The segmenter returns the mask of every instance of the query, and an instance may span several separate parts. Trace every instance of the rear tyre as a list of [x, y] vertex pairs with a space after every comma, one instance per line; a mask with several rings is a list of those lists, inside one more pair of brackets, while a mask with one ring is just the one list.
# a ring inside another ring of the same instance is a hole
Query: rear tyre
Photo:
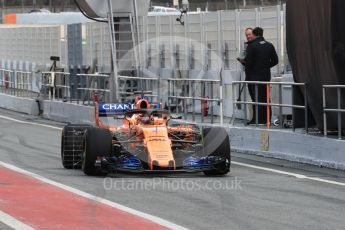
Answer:
[[204, 174], [208, 176], [218, 176], [227, 174], [230, 170], [231, 156], [230, 142], [229, 137], [227, 132], [224, 128], [220, 127], [213, 127], [209, 128], [203, 128], [203, 146], [204, 156], [218, 156], [223, 158], [224, 160], [218, 163], [213, 165], [215, 169], [204, 171]]
[[63, 128], [61, 138], [61, 158], [63, 167], [67, 169], [80, 169], [81, 167], [81, 159], [84, 148], [84, 141], [85, 137], [84, 136], [87, 128], [92, 126], [86, 125], [81, 125], [75, 124], [77, 125], [68, 125]]
[[85, 143], [83, 155], [82, 160], [82, 169], [85, 174], [90, 176], [103, 175], [107, 174], [100, 169], [96, 167], [95, 164], [97, 157], [101, 157], [111, 153], [112, 149], [112, 136], [110, 131], [105, 129], [95, 128], [87, 128], [85, 139]]

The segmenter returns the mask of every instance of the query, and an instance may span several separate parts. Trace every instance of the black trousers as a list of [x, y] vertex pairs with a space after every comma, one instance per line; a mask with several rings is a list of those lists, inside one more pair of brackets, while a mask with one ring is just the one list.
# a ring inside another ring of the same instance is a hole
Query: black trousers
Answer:
[[[255, 90], [256, 88], [255, 84], [248, 84], [248, 87], [249, 93], [253, 102], [266, 103], [267, 103], [267, 98], [266, 94], [267, 86], [261, 84], [257, 85], [257, 99]], [[258, 105], [258, 123], [261, 124], [266, 124], [267, 120], [267, 105]], [[256, 121], [256, 105], [252, 105], [253, 111], [253, 116], [251, 122], [255, 123]], [[270, 118], [271, 118], [272, 110], [271, 112], [271, 107], [269, 107]]]

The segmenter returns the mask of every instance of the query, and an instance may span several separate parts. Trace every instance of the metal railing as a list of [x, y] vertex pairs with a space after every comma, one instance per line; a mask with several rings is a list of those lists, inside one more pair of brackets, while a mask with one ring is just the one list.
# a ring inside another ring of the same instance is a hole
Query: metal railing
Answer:
[[[327, 136], [328, 132], [327, 127], [327, 113], [337, 113], [338, 133], [338, 139], [342, 139], [342, 114], [345, 113], [345, 108], [342, 108], [342, 94], [341, 90], [344, 89], [345, 89], [345, 85], [323, 85], [323, 109], [324, 129], [324, 136]], [[337, 108], [331, 108], [327, 107], [326, 96], [326, 90], [328, 89], [336, 89], [337, 95]]]
[[20, 71], [16, 70], [0, 69], [0, 84], [1, 92], [7, 94], [16, 96], [21, 97], [31, 97], [36, 93], [34, 92], [33, 91], [33, 74], [32, 72]]
[[40, 94], [45, 97], [43, 98], [47, 98], [50, 100], [59, 100], [68, 101], [68, 99], [72, 99], [70, 97], [70, 87], [69, 80], [70, 74], [65, 72], [42, 72], [41, 87]]
[[71, 93], [76, 100], [79, 105], [80, 101], [84, 105], [93, 105], [94, 98], [93, 97], [95, 93], [96, 93], [102, 97], [103, 98], [99, 98], [103, 101], [111, 101], [110, 98], [110, 88], [109, 90], [110, 79], [109, 75], [105, 74], [77, 74], [77, 82], [73, 81], [72, 84], [72, 91]]
[[[160, 91], [160, 82], [158, 78], [133, 77], [129, 76], [118, 76], [119, 93], [121, 101], [128, 102], [134, 100], [135, 96], [139, 95], [143, 97], [149, 98], [152, 100], [158, 100]], [[110, 75], [104, 74], [77, 74], [77, 90], [78, 92], [76, 97], [78, 104], [80, 100], [84, 104], [90, 105], [93, 104], [93, 94], [97, 93], [102, 96], [101, 100], [110, 102], [113, 101], [110, 97]]]
[[[220, 80], [194, 79], [175, 79], [171, 78], [167, 79], [168, 85], [168, 106], [170, 113], [173, 109], [177, 113], [183, 113], [184, 119], [187, 119], [187, 115], [191, 113], [192, 115], [192, 121], [195, 122], [196, 114], [201, 114], [201, 123], [204, 123], [205, 118], [208, 114], [208, 110], [211, 109], [211, 114], [210, 123], [213, 124], [215, 123], [215, 117], [216, 117], [214, 112], [215, 104], [219, 105], [219, 123], [223, 125], [223, 92], [222, 94], [223, 87]], [[200, 110], [198, 113], [196, 110], [197, 106], [195, 102], [200, 101]], [[196, 91], [199, 87], [199, 92]]]
[[[123, 84], [119, 93], [122, 97], [124, 101], [129, 102], [130, 98], [136, 95], [141, 95], [157, 102], [167, 102], [167, 107], [169, 111], [183, 114], [184, 119], [205, 123], [218, 123], [223, 124], [224, 117], [223, 110], [223, 86], [221, 80], [175, 78], [171, 78], [167, 79], [123, 76], [119, 76], [119, 81]], [[305, 96], [303, 105], [299, 105], [292, 103], [283, 103], [283, 88], [287, 87], [291, 87], [293, 98], [294, 92], [298, 87], [306, 95], [308, 95], [306, 83], [280, 82], [238, 81], [232, 81], [233, 110], [232, 123], [234, 123], [235, 113], [238, 110], [236, 105], [244, 105], [244, 123], [246, 126], [247, 113], [247, 109], [249, 105], [253, 106], [256, 115], [255, 120], [256, 126], [258, 126], [259, 115], [258, 110], [259, 106], [274, 107], [279, 109], [278, 119], [280, 128], [284, 128], [283, 125], [282, 112], [284, 107], [292, 109], [292, 127], [295, 132], [296, 122], [295, 110], [304, 110], [304, 121], [306, 134], [308, 131], [308, 97]], [[89, 105], [93, 105], [93, 93], [102, 93], [104, 97], [103, 101], [112, 101], [109, 97], [109, 86], [110, 82], [109, 75], [103, 74], [78, 74], [75, 82], [71, 81], [69, 73], [61, 72], [43, 72], [41, 82], [41, 94], [45, 95], [47, 99], [52, 100], [76, 101]], [[0, 69], [0, 90], [5, 93], [17, 96], [26, 97], [30, 97], [36, 93], [33, 90], [34, 74], [30, 72], [2, 69]], [[345, 108], [342, 108], [343, 100], [342, 90], [345, 90], [345, 85], [324, 85], [322, 90], [323, 96], [324, 136], [328, 135], [327, 113], [337, 113], [338, 128], [337, 131], [339, 139], [342, 139], [342, 117], [345, 112]], [[274, 104], [269, 96], [267, 101], [258, 101], [259, 92], [258, 88], [260, 84], [266, 86], [266, 95], [270, 95], [271, 90], [274, 87], [278, 87], [278, 102]], [[326, 89], [332, 90], [337, 96], [337, 106], [329, 107], [326, 102]], [[247, 85], [254, 85], [255, 96], [254, 101], [249, 101]], [[267, 127], [270, 128], [271, 113], [267, 117]], [[205, 114], [205, 110], [210, 110], [209, 116]], [[243, 93], [238, 93], [240, 88], [243, 88]], [[77, 93], [73, 96], [73, 88]], [[239, 98], [236, 96], [243, 94]]]
[[[78, 104], [88, 105], [93, 105], [93, 97], [95, 93], [100, 97], [99, 99], [105, 102], [111, 102], [110, 93], [110, 75], [106, 74], [77, 74], [75, 78], [71, 78], [69, 73], [59, 72], [43, 72], [42, 75], [41, 94], [50, 100], [74, 101]], [[127, 102], [134, 99], [135, 94], [148, 98], [158, 100], [160, 96], [160, 80], [156, 78], [134, 77], [126, 76], [118, 76], [119, 85], [121, 85], [119, 95], [121, 95], [122, 100]]]
[[2, 92], [7, 94], [14, 95], [15, 95], [15, 79], [14, 75], [15, 71], [11, 70], [4, 69], [0, 69], [0, 73], [1, 89]]
[[16, 96], [27, 97], [31, 97], [33, 94], [33, 73], [31, 72], [19, 71], [15, 71], [14, 76], [15, 74], [15, 87], [17, 90], [16, 92]]
[[161, 94], [161, 81], [159, 78], [141, 77], [122, 76], [118, 76], [119, 84], [118, 82], [120, 93], [119, 91], [120, 98], [125, 98], [125, 100], [133, 100], [135, 96], [139, 96], [143, 97], [148, 98], [152, 101], [159, 102]]
[[[244, 124], [247, 125], [247, 105], [254, 105], [255, 113], [255, 125], [258, 126], [259, 115], [258, 111], [260, 106], [267, 106], [266, 113], [266, 122], [267, 128], [270, 128], [271, 120], [270, 107], [279, 107], [279, 116], [278, 114], [279, 122], [279, 127], [283, 129], [282, 111], [284, 107], [292, 109], [292, 127], [295, 132], [295, 109], [304, 109], [304, 116], [305, 130], [308, 134], [308, 108], [307, 85], [304, 83], [282, 82], [271, 82], [249, 81], [234, 81], [232, 90], [233, 96], [233, 115], [232, 124], [234, 123], [235, 113], [237, 109], [237, 105], [244, 105]], [[291, 104], [283, 104], [282, 89], [283, 85], [287, 86], [291, 86], [292, 91], [292, 98], [294, 93], [295, 87], [300, 87], [304, 92], [304, 105], [293, 105], [293, 98]], [[270, 94], [272, 86], [279, 86], [279, 99], [278, 103], [272, 103]], [[258, 86], [262, 85], [266, 86], [266, 102], [258, 102]], [[247, 98], [248, 85], [254, 85], [255, 89], [254, 88], [255, 96], [254, 101], [248, 101]], [[240, 87], [242, 92], [238, 93], [237, 88], [238, 84]], [[241, 100], [243, 96], [243, 101]], [[240, 95], [239, 97], [236, 95]]]

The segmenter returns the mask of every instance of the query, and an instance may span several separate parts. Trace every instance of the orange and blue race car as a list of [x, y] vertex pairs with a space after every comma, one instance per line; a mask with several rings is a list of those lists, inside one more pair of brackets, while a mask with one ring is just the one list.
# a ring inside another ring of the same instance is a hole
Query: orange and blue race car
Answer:
[[202, 172], [206, 175], [226, 175], [230, 170], [230, 164], [231, 158], [229, 137], [225, 129], [221, 127], [200, 127], [194, 124], [184, 124], [176, 122], [168, 111], [159, 109], [157, 105], [151, 104], [146, 99], [139, 99], [133, 104], [114, 103], [112, 104], [95, 102], [95, 126], [86, 125], [70, 124], [63, 128], [61, 142], [61, 156], [63, 166], [68, 169], [82, 169], [86, 175], [103, 175], [116, 172]]

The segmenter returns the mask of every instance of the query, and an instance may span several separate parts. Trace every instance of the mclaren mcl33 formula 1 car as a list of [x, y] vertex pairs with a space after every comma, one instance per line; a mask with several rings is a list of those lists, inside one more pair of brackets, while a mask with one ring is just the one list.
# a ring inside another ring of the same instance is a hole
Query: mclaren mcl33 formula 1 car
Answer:
[[180, 124], [172, 119], [168, 111], [152, 107], [146, 99], [141, 99], [135, 104], [104, 104], [95, 102], [95, 126], [70, 124], [63, 128], [61, 141], [61, 156], [63, 166], [67, 169], [81, 169], [87, 175], [103, 175], [116, 172], [202, 172], [206, 175], [223, 175], [229, 173], [231, 157], [229, 137], [225, 129], [220, 127], [199, 127], [194, 124]]

